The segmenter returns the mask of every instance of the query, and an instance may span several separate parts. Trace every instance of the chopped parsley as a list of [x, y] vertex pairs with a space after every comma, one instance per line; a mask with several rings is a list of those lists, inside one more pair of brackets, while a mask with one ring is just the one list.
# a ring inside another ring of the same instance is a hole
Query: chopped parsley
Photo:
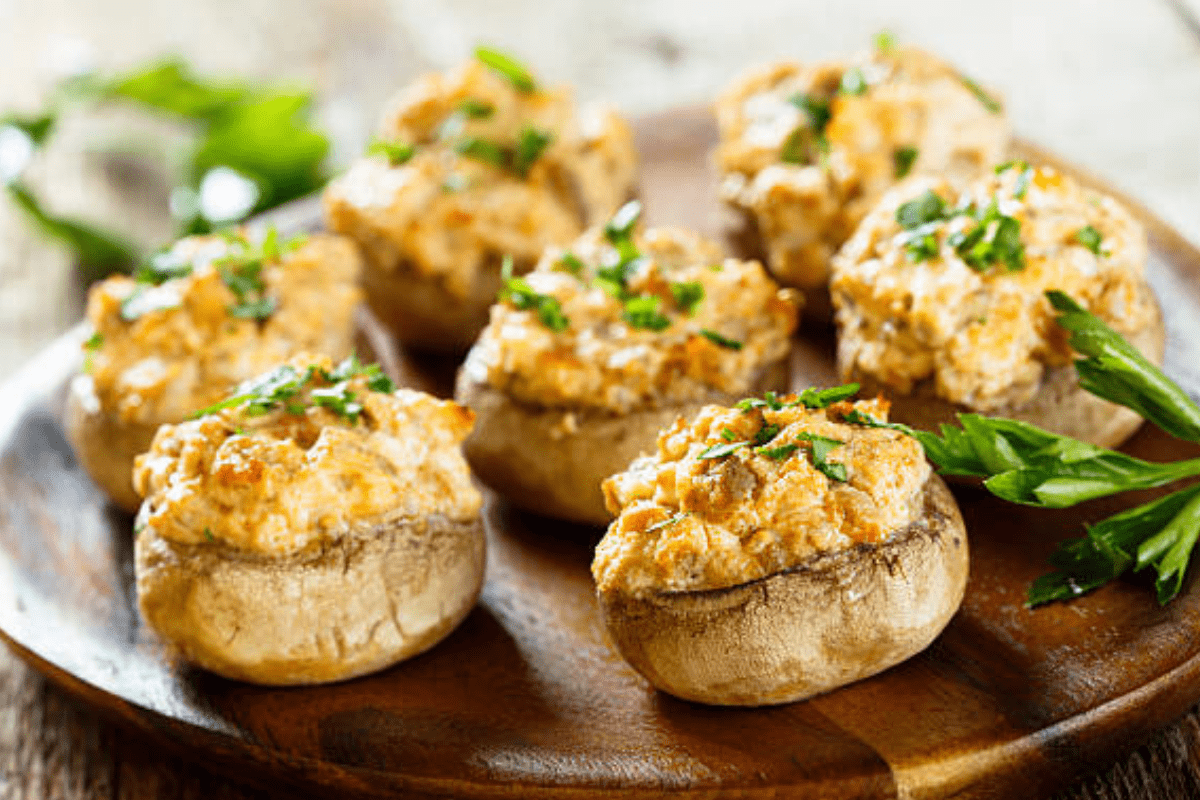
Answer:
[[953, 233], [947, 241], [971, 269], [981, 273], [997, 263], [1003, 263], [1009, 271], [1019, 271], [1025, 267], [1024, 248], [1020, 238], [1020, 221], [999, 211], [998, 203], [994, 199], [982, 215], [976, 214], [977, 224], [972, 230]]
[[667, 519], [660, 521], [648, 527], [645, 532], [652, 533], [673, 526], [682, 520], [687, 514], [687, 512], [680, 512]]
[[610, 220], [606, 223], [604, 231], [606, 239], [612, 244], [617, 245], [621, 242], [630, 240], [643, 211], [642, 204], [636, 200], [631, 200], [618, 209]]
[[468, 118], [477, 119], [485, 119], [490, 117], [495, 113], [495, 108], [492, 104], [472, 98], [466, 98], [458, 105], [458, 111]]
[[391, 166], [396, 167], [403, 165], [409, 161], [416, 153], [416, 146], [398, 141], [390, 141], [378, 137], [371, 140], [366, 152], [370, 155], [380, 155], [385, 156]]
[[555, 263], [555, 269], [566, 272], [577, 277], [581, 276], [586, 266], [580, 258], [570, 251], [565, 251], [561, 257]]
[[365, 378], [369, 391], [392, 393], [395, 389], [394, 384], [377, 364], [363, 365], [354, 355], [329, 370], [313, 365], [302, 371], [288, 363], [240, 385], [234, 395], [214, 405], [194, 413], [193, 418], [212, 414], [225, 409], [241, 409], [246, 416], [261, 416], [281, 409], [290, 414], [301, 415], [311, 406], [323, 407], [353, 423], [357, 422], [364, 408], [348, 385], [355, 378]]
[[90, 373], [93, 368], [95, 354], [102, 348], [104, 341], [103, 335], [97, 330], [84, 342], [83, 347], [85, 354], [83, 369], [84, 373]]
[[617, 252], [617, 261], [598, 269], [594, 285], [598, 285], [615, 299], [624, 302], [629, 299], [628, 280], [640, 262], [642, 255], [633, 241], [633, 234], [642, 212], [641, 203], [635, 200], [624, 204], [606, 224], [604, 230], [605, 237]]
[[844, 73], [841, 79], [839, 89], [839, 93], [845, 95], [862, 95], [868, 90], [868, 84], [862, 70], [858, 68], [852, 68]]
[[946, 204], [943, 198], [931, 190], [926, 190], [922, 195], [899, 206], [895, 214], [896, 221], [906, 230], [912, 230], [928, 223], [941, 221], [945, 218]]
[[700, 334], [705, 338], [719, 346], [737, 351], [742, 349], [743, 343], [740, 341], [728, 338], [710, 329], [704, 328], [700, 330]]
[[806, 432], [799, 433], [796, 439], [810, 443], [810, 452], [813, 466], [827, 477], [836, 481], [843, 482], [847, 481], [847, 471], [845, 465], [841, 463], [828, 461], [828, 455], [836, 448], [843, 445], [842, 441]]
[[787, 458], [799, 448], [799, 444], [789, 443], [774, 447], [763, 447], [758, 449], [757, 452], [773, 460], [781, 461]]
[[266, 296], [266, 285], [262, 278], [264, 259], [261, 253], [243, 253], [223, 257], [213, 262], [226, 286], [235, 294], [236, 303], [226, 309], [230, 317], [262, 321], [266, 319], [276, 310], [276, 304], [273, 298]]
[[736, 434], [729, 428], [727, 427], [722, 429], [721, 434], [721, 438], [726, 441], [732, 441], [736, 440]]
[[883, 54], [889, 54], [895, 50], [897, 46], [897, 41], [895, 36], [891, 31], [883, 30], [876, 34], [874, 41], [876, 50]]
[[970, 78], [960, 75], [959, 78], [962, 83], [990, 113], [997, 114], [1001, 113], [1003, 109], [1002, 104], [984, 90], [982, 86]]
[[690, 316], [694, 314], [698, 306], [704, 298], [705, 294], [703, 284], [697, 280], [690, 282], [678, 282], [670, 284], [670, 289], [676, 305], [679, 309]]
[[625, 300], [622, 318], [633, 327], [657, 331], [662, 331], [671, 325], [671, 320], [660, 312], [661, 299], [654, 295], [642, 295], [629, 298]]
[[1101, 254], [1100, 248], [1102, 241], [1102, 236], [1098, 229], [1091, 225], [1088, 225], [1076, 231], [1074, 237], [1075, 241], [1088, 249], [1097, 255]]
[[706, 448], [697, 455], [697, 459], [708, 460], [726, 457], [749, 444], [745, 441], [740, 441], [738, 442], [729, 442], [713, 445]]
[[819, 390], [811, 387], [805, 389], [792, 401], [785, 401], [772, 391], [765, 392], [762, 398], [745, 398], [734, 406], [744, 413], [763, 408], [776, 411], [801, 405], [809, 409], [821, 409], [850, 398], [858, 393], [860, 386], [856, 382], [846, 385]]
[[521, 178], [525, 178], [533, 166], [553, 140], [553, 133], [526, 125], [522, 129], [514, 146], [501, 145], [491, 140], [479, 137], [466, 137], [456, 142], [455, 149], [459, 154], [509, 172]]
[[789, 98], [789, 102], [805, 113], [806, 123], [795, 129], [784, 142], [780, 155], [782, 162], [795, 164], [809, 164], [828, 153], [829, 145], [825, 132], [832, 115], [829, 100], [803, 93], [797, 93]]
[[756, 446], [762, 446], [768, 444], [778, 435], [781, 430], [781, 426], [774, 424], [764, 424], [755, 434], [749, 444]]
[[529, 93], [537, 90], [537, 85], [530, 71], [522, 64], [508, 55], [497, 50], [481, 46], [476, 48], [475, 53], [476, 59], [499, 75], [505, 78], [519, 91]]
[[1035, 173], [1033, 168], [1026, 162], [1022, 160], [1013, 160], [999, 165], [994, 169], [997, 175], [1002, 174], [1008, 170], [1016, 168], [1020, 170], [1014, 189], [1014, 198], [1018, 200], [1024, 199]]
[[536, 312], [539, 320], [544, 326], [555, 332], [565, 331], [569, 325], [569, 320], [564, 314], [558, 300], [552, 296], [537, 292], [524, 278], [512, 275], [513, 265], [511, 256], [506, 256], [503, 263], [501, 274], [503, 284], [497, 300], [509, 302], [517, 310], [528, 310]]
[[918, 149], [910, 146], [903, 146], [895, 149], [893, 153], [894, 175], [897, 180], [906, 177], [909, 173], [919, 154]]
[[209, 542], [215, 542], [215, 538], [210, 528], [206, 526], [203, 532], [205, 539]]

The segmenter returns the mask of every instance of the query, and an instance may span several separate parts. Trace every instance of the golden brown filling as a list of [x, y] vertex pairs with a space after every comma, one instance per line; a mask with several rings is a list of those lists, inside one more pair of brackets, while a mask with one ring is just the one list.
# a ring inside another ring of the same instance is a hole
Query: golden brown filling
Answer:
[[1125, 335], [1144, 329], [1154, 315], [1154, 302], [1144, 278], [1148, 242], [1142, 226], [1115, 200], [1084, 189], [1055, 170], [1015, 163], [962, 189], [945, 180], [920, 177], [898, 187], [881, 201], [836, 259], [831, 283], [839, 329], [839, 365], [844, 378], [862, 372], [907, 393], [920, 381], [933, 380], [939, 397], [986, 412], [1027, 401], [1036, 393], [1046, 367], [1068, 364], [1072, 352], [1044, 294], [1050, 288], [1063, 291]]
[[726, 202], [753, 214], [766, 245], [771, 269], [787, 283], [803, 287], [824, 285], [832, 256], [883, 193], [907, 174], [944, 174], [966, 179], [999, 161], [1009, 142], [1009, 126], [999, 102], [932, 55], [910, 48], [890, 47], [853, 60], [803, 65], [787, 61], [758, 68], [736, 82], [719, 99], [716, 106], [721, 138], [716, 157], [722, 175], [721, 196]]
[[475, 418], [469, 410], [412, 390], [395, 390], [377, 371], [350, 361], [335, 366], [328, 358], [300, 357], [240, 388], [235, 400], [201, 418], [159, 428], [151, 450], [136, 460], [134, 487], [147, 499], [138, 520], [166, 539], [187, 544], [219, 543], [238, 550], [276, 556], [292, 554], [389, 519], [417, 520], [436, 513], [456, 522], [477, 518], [482, 501], [459, 449]]
[[[467, 376], [537, 406], [593, 409], [621, 414], [654, 405], [707, 399], [717, 392], [736, 396], [749, 392], [764, 369], [785, 358], [797, 319], [799, 298], [793, 291], [780, 289], [757, 262], [725, 258], [718, 245], [686, 230], [652, 229], [636, 235], [628, 218], [621, 231], [593, 229], [566, 249], [550, 248], [532, 273], [510, 282], [466, 364]], [[622, 210], [626, 217], [636, 208], [632, 205]]]
[[232, 386], [265, 370], [303, 349], [345, 355], [351, 348], [354, 312], [362, 297], [356, 284], [362, 263], [352, 243], [337, 236], [312, 236], [293, 249], [282, 243], [264, 253], [262, 245], [235, 237], [207, 236], [182, 239], [140, 280], [119, 275], [94, 286], [88, 297], [87, 316], [96, 333], [89, 345], [87, 369], [98, 409], [127, 422], [154, 423], [179, 420], [223, 397]]
[[436, 277], [455, 295], [467, 297], [480, 269], [496, 269], [503, 254], [513, 256], [520, 268], [529, 269], [547, 245], [567, 242], [585, 228], [612, 213], [631, 194], [637, 170], [630, 129], [616, 113], [594, 105], [578, 110], [567, 88], [522, 88], [473, 59], [450, 73], [425, 75], [397, 96], [381, 127], [379, 151], [357, 162], [328, 188], [324, 202], [331, 227], [359, 241], [373, 266], [385, 270], [408, 269], [423, 277]]
[[790, 568], [817, 554], [885, 540], [921, 516], [923, 487], [932, 473], [917, 441], [897, 431], [847, 422], [844, 415], [856, 411], [886, 422], [887, 406], [885, 401], [835, 402], [825, 408], [808, 408], [830, 400], [794, 395], [730, 409], [708, 405], [693, 420], [681, 420], [658, 436], [657, 453], [637, 459], [628, 470], [606, 480], [604, 490], [609, 510], [618, 516], [598, 546], [591, 570], [600, 591], [642, 595], [655, 592], [706, 590], [734, 586]]

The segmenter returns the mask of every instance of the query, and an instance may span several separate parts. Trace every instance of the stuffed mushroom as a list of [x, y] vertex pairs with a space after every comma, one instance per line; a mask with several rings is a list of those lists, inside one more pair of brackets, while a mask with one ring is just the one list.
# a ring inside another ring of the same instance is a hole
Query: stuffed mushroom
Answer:
[[148, 450], [159, 424], [179, 422], [224, 396], [234, 386], [301, 350], [318, 350], [339, 357], [350, 354], [355, 338], [355, 315], [363, 297], [357, 283], [362, 263], [352, 243], [339, 237], [319, 236], [283, 242], [271, 231], [261, 242], [239, 235], [189, 237], [154, 258], [133, 277], [115, 276], [90, 289], [86, 316], [93, 330], [83, 372], [71, 383], [66, 414], [67, 432], [76, 454], [93, 480], [116, 504], [133, 513], [142, 501], [134, 490], [131, 477], [135, 456]]
[[467, 458], [478, 476], [518, 506], [557, 518], [602, 525], [608, 521], [600, 483], [653, 445], [657, 431], [682, 414], [690, 414], [708, 402], [730, 402], [746, 393], [786, 387], [791, 334], [797, 322], [800, 298], [793, 290], [781, 290], [758, 263], [727, 258], [716, 244], [683, 229], [655, 228], [636, 233], [639, 206], [634, 202], [624, 207], [605, 228], [590, 231], [566, 249], [550, 248], [531, 274], [508, 278], [490, 321], [459, 373], [455, 397], [476, 412], [479, 422], [464, 446]]
[[962, 601], [968, 570], [968, 543], [958, 507], [942, 480], [932, 472], [919, 443], [904, 433], [879, 426], [887, 417], [886, 401], [847, 402], [857, 386], [746, 400], [732, 408], [709, 406], [660, 433], [656, 453], [641, 458], [603, 484], [608, 507], [617, 517], [597, 547], [592, 568], [605, 625], [622, 656], [657, 688], [680, 698], [717, 705], [769, 705], [802, 699], [875, 674], [925, 649], [945, 627]]
[[396, 389], [377, 367], [301, 356], [239, 387], [237, 393], [196, 419], [160, 428], [149, 452], [138, 458], [134, 482], [145, 499], [136, 521], [135, 562], [139, 608], [148, 625], [192, 663], [229, 678], [271, 685], [306, 684], [340, 680], [379, 670], [433, 646], [455, 628], [473, 606], [483, 581], [485, 554], [480, 498], [459, 447], [472, 423], [471, 411], [412, 390]]
[[1000, 101], [938, 58], [915, 49], [895, 46], [885, 41], [873, 53], [853, 59], [809, 64], [782, 62], [759, 67], [734, 83], [716, 102], [720, 139], [716, 154], [721, 198], [742, 215], [769, 268], [781, 283], [803, 289], [810, 300], [809, 320], [827, 323], [830, 316], [827, 288], [831, 258], [885, 191], [909, 173], [970, 178], [1000, 161], [1009, 143], [1010, 129]]
[[1145, 230], [1117, 200], [1084, 188], [1053, 169], [1010, 161], [964, 188], [944, 179], [916, 178], [898, 187], [881, 201], [835, 259], [831, 285], [838, 329], [837, 361], [843, 379], [861, 382], [867, 391], [883, 391], [892, 399], [895, 420], [930, 430], [966, 411], [1024, 420], [1059, 434], [1112, 448], [1135, 432], [1142, 420], [1135, 412], [1103, 400], [1081, 389], [1073, 366], [1073, 352], [1045, 293], [1060, 290], [1117, 330], [1153, 362], [1162, 364], [1164, 331], [1159, 307], [1146, 279], [1147, 242]]
[[394, 101], [368, 154], [330, 185], [324, 197], [329, 228], [355, 238], [367, 256], [364, 283], [370, 307], [404, 344], [437, 351], [466, 351], [488, 320], [488, 310], [500, 285], [501, 258], [511, 255], [516, 273], [531, 270], [546, 245], [566, 243], [614, 212], [635, 190], [636, 159], [630, 128], [615, 112], [600, 106], [576, 107], [569, 89], [542, 87], [526, 69], [502, 54], [481, 49], [475, 58], [449, 73], [426, 75], [404, 90]]

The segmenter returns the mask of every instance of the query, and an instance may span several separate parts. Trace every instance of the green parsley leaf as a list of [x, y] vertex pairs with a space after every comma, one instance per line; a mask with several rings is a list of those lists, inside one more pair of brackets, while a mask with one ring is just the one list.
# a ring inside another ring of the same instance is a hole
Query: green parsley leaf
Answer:
[[[377, 365], [363, 366], [352, 356], [338, 364], [331, 373], [314, 366], [301, 372], [289, 363], [241, 384], [232, 396], [193, 414], [193, 418], [209, 415], [227, 409], [240, 409], [246, 416], [260, 416], [279, 410], [296, 415], [303, 414], [310, 405], [325, 408], [353, 423], [357, 422], [364, 409], [349, 385], [349, 381], [359, 377], [367, 378], [368, 390], [391, 393], [395, 387]], [[316, 381], [331, 385], [319, 386]]]
[[94, 358], [96, 353], [102, 348], [104, 341], [104, 337], [99, 331], [95, 331], [83, 344], [85, 355], [83, 367], [84, 374], [90, 374], [94, 366]]
[[943, 198], [931, 190], [927, 190], [918, 197], [899, 206], [896, 211], [895, 218], [898, 224], [906, 230], [912, 230], [929, 223], [941, 221], [946, 217], [946, 203]]
[[810, 444], [810, 450], [813, 466], [829, 478], [836, 481], [844, 482], [848, 479], [846, 466], [839, 462], [832, 462], [827, 460], [830, 453], [836, 448], [843, 445], [842, 441], [808, 432], [798, 434], [797, 439]]
[[205, 526], [203, 533], [205, 538], [209, 542], [215, 542], [215, 538], [210, 528]]
[[512, 171], [523, 178], [527, 176], [533, 165], [552, 142], [554, 138], [552, 133], [526, 125], [521, 131], [512, 158]]
[[705, 338], [722, 347], [734, 350], [741, 350], [743, 346], [742, 342], [728, 338], [715, 331], [705, 328], [700, 330], [700, 334]]
[[687, 512], [680, 512], [669, 518], [658, 522], [648, 527], [645, 532], [648, 533], [653, 533], [658, 531], [675, 525], [687, 516]]
[[897, 148], [893, 151], [894, 176], [897, 180], [906, 177], [909, 173], [919, 154], [918, 148], [909, 146]]
[[1075, 232], [1075, 241], [1092, 251], [1095, 255], [1100, 255], [1100, 249], [1102, 240], [1102, 236], [1098, 229], [1091, 225], [1088, 225]]
[[455, 151], [459, 154], [504, 170], [508, 169], [510, 165], [510, 153], [504, 148], [492, 141], [477, 137], [466, 137], [455, 144]]
[[524, 278], [512, 276], [513, 264], [511, 256], [506, 256], [502, 266], [502, 287], [498, 295], [498, 300], [509, 303], [518, 310], [531, 310], [536, 313], [541, 324], [555, 332], [563, 332], [569, 325], [569, 321], [563, 312], [559, 301], [552, 296], [537, 292]]
[[466, 98], [458, 105], [458, 110], [468, 118], [477, 119], [484, 119], [489, 118], [495, 113], [495, 108], [492, 104], [472, 98]]
[[660, 312], [661, 300], [657, 295], [643, 295], [629, 298], [625, 301], [624, 307], [623, 318], [632, 327], [657, 331], [663, 331], [671, 325], [671, 320]]
[[897, 39], [891, 31], [886, 30], [882, 30], [875, 35], [874, 41], [876, 50], [883, 54], [890, 54], [897, 48]]
[[52, 112], [31, 116], [25, 116], [14, 114], [8, 114], [0, 117], [0, 128], [8, 127], [15, 128], [26, 136], [34, 147], [39, 147], [45, 143], [57, 122], [57, 114]]
[[694, 314], [699, 304], [703, 301], [705, 295], [703, 283], [697, 281], [689, 282], [675, 282], [670, 284], [670, 289], [676, 305], [679, 310], [690, 316]]
[[1082, 388], [1104, 399], [1132, 409], [1173, 436], [1192, 442], [1200, 442], [1200, 407], [1187, 394], [1118, 333], [1062, 292], [1047, 292], [1047, 299], [1059, 314], [1056, 322], [1072, 334], [1069, 344], [1085, 358], [1075, 361]]
[[798, 108], [806, 114], [809, 126], [818, 134], [823, 134], [831, 119], [832, 114], [830, 100], [800, 92], [789, 97], [789, 102]]
[[995, 173], [999, 175], [1010, 169], [1020, 169], [1014, 188], [1014, 198], [1022, 201], [1025, 197], [1029, 186], [1035, 174], [1034, 170], [1028, 163], [1023, 160], [1013, 160], [998, 165], [995, 169]]
[[386, 158], [391, 166], [396, 167], [404, 165], [415, 155], [416, 149], [414, 145], [396, 141], [390, 141], [379, 138], [373, 138], [366, 151], [370, 155], [381, 155]]
[[764, 447], [758, 448], [755, 452], [765, 456], [773, 460], [778, 461], [784, 460], [799, 449], [799, 445], [790, 443], [772, 447]]
[[622, 240], [630, 239], [643, 211], [642, 204], [636, 200], [631, 200], [622, 206], [605, 225], [604, 233], [609, 242], [615, 244]]
[[852, 68], [844, 73], [841, 79], [839, 89], [839, 93], [845, 95], [864, 95], [868, 89], [868, 84], [861, 69], [857, 68]]
[[537, 90], [536, 82], [528, 69], [519, 62], [510, 56], [497, 50], [481, 46], [475, 49], [475, 58], [493, 71], [506, 79], [519, 91], [529, 93]]
[[697, 459], [708, 460], [726, 457], [739, 449], [747, 446], [748, 442], [743, 441], [739, 442], [729, 442], [712, 445], [706, 448], [697, 455]]
[[750, 444], [756, 446], [762, 446], [768, 444], [778, 435], [781, 430], [781, 426], [774, 424], [764, 424], [755, 434], [752, 438]]
[[581, 276], [586, 267], [585, 263], [577, 256], [573, 253], [569, 251], [565, 251], [555, 264], [555, 268], [569, 273], [577, 277]]
[[959, 75], [960, 80], [963, 84], [990, 113], [997, 114], [1001, 113], [1003, 109], [1002, 104], [985, 91], [982, 86], [975, 81], [965, 76]]
[[832, 404], [850, 399], [858, 393], [860, 386], [857, 382], [820, 390], [810, 387], [803, 390], [797, 397], [795, 403], [810, 409], [820, 409], [825, 408]]
[[727, 441], [734, 441], [736, 438], [736, 434], [729, 428], [727, 427], [722, 429], [721, 434], [721, 438]]
[[782, 401], [774, 391], [765, 391], [763, 398], [752, 397], [743, 399], [734, 406], [744, 413], [748, 413], [752, 410], [765, 408], [776, 411], [780, 410], [788, 405]]

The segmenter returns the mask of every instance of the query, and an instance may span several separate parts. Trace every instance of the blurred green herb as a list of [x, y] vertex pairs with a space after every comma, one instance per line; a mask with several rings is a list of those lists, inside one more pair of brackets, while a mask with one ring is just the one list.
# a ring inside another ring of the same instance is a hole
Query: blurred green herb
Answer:
[[321, 188], [326, 179], [323, 163], [329, 147], [328, 139], [311, 122], [312, 95], [305, 91], [196, 76], [181, 60], [168, 59], [111, 79], [94, 73], [74, 78], [59, 86], [42, 114], [25, 117], [10, 115], [0, 118], [0, 141], [16, 142], [9, 151], [24, 154], [18, 163], [6, 165], [1, 176], [10, 196], [42, 232], [73, 250], [84, 277], [89, 280], [132, 268], [140, 259], [139, 249], [119, 235], [89, 223], [56, 214], [45, 206], [21, 179], [35, 152], [48, 143], [58, 119], [79, 105], [118, 102], [128, 103], [191, 126], [195, 134], [180, 181], [172, 195], [172, 212], [177, 221], [179, 235], [207, 232], [231, 224]]

